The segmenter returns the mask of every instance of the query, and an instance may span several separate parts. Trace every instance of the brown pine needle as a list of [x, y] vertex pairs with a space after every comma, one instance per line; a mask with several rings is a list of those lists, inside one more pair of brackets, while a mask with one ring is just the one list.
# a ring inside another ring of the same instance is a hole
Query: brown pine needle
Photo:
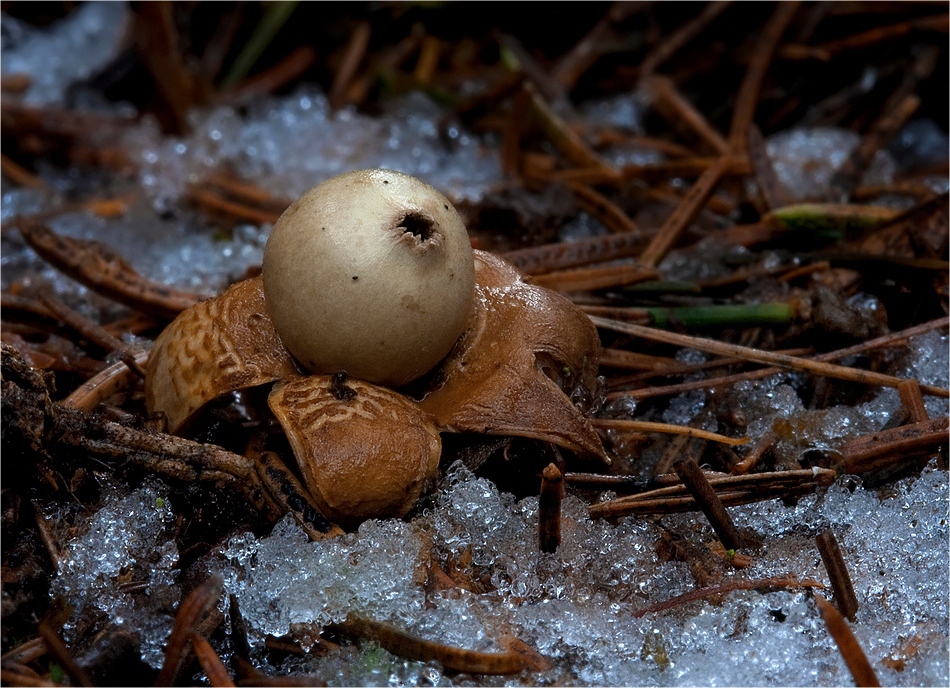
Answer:
[[[639, 325], [611, 320], [595, 316], [587, 316], [599, 327], [622, 333], [676, 346], [687, 347], [723, 356], [730, 356], [793, 370], [864, 384], [897, 388], [904, 380], [897, 377], [871, 371], [855, 369], [812, 359], [801, 358], [773, 352], [665, 331]], [[950, 397], [950, 390], [927, 385], [921, 385], [921, 392], [945, 398]]]
[[854, 679], [856, 686], [868, 686], [873, 687], [881, 685], [868, 659], [853, 632], [840, 612], [829, 602], [819, 595], [815, 595], [815, 601], [819, 611], [846, 664]]
[[592, 426], [599, 429], [629, 430], [640, 432], [656, 432], [688, 436], [734, 446], [748, 444], [750, 437], [733, 438], [700, 429], [671, 424], [645, 421], [614, 419], [595, 419], [589, 421]]
[[744, 155], [747, 149], [747, 131], [754, 121], [754, 116], [761, 88], [777, 46], [790, 21], [799, 8], [800, 2], [779, 3], [774, 12], [762, 30], [756, 47], [738, 93], [729, 132], [729, 144], [734, 153]]
[[[708, 475], [709, 483], [716, 491], [724, 506], [735, 506], [752, 502], [812, 492], [817, 487], [824, 487], [833, 483], [838, 476], [834, 470], [817, 468], [736, 476], [726, 475]], [[668, 513], [697, 510], [696, 501], [688, 494], [685, 486], [677, 477], [677, 482], [666, 486], [594, 504], [589, 507], [590, 518], [617, 518], [633, 514]], [[568, 482], [576, 482], [569, 473]]]
[[684, 603], [720, 595], [737, 590], [776, 590], [810, 588], [824, 588], [825, 586], [818, 581], [808, 578], [801, 580], [794, 576], [789, 575], [782, 577], [774, 577], [750, 580], [732, 580], [720, 585], [695, 590], [632, 612], [634, 617], [639, 618], [647, 614], [663, 611]]
[[536, 276], [531, 279], [532, 283], [557, 291], [583, 291], [622, 287], [641, 282], [658, 279], [659, 273], [655, 270], [641, 267], [635, 264], [627, 264], [585, 268], [576, 268], [567, 270], [550, 272], [545, 274]]
[[437, 660], [447, 669], [469, 673], [504, 675], [520, 673], [526, 666], [522, 655], [514, 651], [502, 652], [486, 652], [463, 649], [432, 641], [419, 638], [390, 624], [377, 621], [351, 613], [340, 627], [343, 632], [376, 641], [387, 651], [404, 658], [425, 662]]
[[236, 686], [221, 660], [209, 642], [199, 634], [193, 633], [191, 637], [193, 651], [208, 679], [211, 686], [218, 688], [228, 688]]
[[184, 661], [194, 629], [212, 607], [216, 604], [223, 591], [223, 582], [219, 574], [214, 574], [187, 595], [180, 605], [177, 613], [174, 627], [168, 641], [163, 664], [156, 681], [156, 686], [170, 686]]
[[[108, 367], [82, 384], [62, 402], [64, 406], [88, 412], [93, 410], [103, 401], [132, 383], [136, 376], [131, 369], [123, 360]], [[147, 366], [148, 352], [140, 352], [135, 355], [134, 361], [139, 367]]]
[[685, 230], [698, 214], [715, 189], [731, 162], [730, 155], [721, 155], [710, 167], [706, 168], [687, 193], [680, 204], [667, 219], [660, 231], [638, 259], [640, 264], [645, 267], [656, 267], [672, 248]]

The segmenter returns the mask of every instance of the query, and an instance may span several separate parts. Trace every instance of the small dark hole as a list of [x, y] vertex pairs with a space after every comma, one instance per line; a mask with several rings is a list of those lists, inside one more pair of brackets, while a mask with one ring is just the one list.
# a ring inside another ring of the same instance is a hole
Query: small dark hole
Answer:
[[351, 401], [357, 397], [357, 392], [346, 384], [347, 374], [345, 371], [334, 373], [331, 381], [329, 391], [338, 401]]
[[409, 213], [400, 221], [400, 226], [405, 232], [413, 234], [423, 241], [427, 240], [434, 234], [434, 223], [427, 217], [417, 214]]

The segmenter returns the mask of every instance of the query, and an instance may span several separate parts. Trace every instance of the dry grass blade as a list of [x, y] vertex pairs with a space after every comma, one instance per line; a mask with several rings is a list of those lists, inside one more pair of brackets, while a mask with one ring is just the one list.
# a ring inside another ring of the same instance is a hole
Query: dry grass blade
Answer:
[[609, 173], [617, 174], [615, 169], [592, 150], [582, 138], [560, 117], [553, 110], [544, 99], [532, 83], [526, 82], [523, 87], [530, 95], [531, 112], [538, 120], [539, 124], [554, 146], [572, 163], [576, 166], [597, 168]]
[[628, 264], [555, 271], [535, 276], [530, 280], [533, 284], [557, 291], [587, 291], [626, 286], [646, 281], [657, 279], [660, 275], [655, 269], [645, 268], [635, 264]]
[[676, 129], [685, 129], [700, 141], [714, 153], [721, 155], [729, 153], [729, 143], [712, 125], [679, 91], [672, 80], [665, 77], [653, 76], [645, 79], [644, 84], [654, 95], [653, 107]]
[[700, 14], [663, 39], [653, 51], [643, 61], [640, 68], [642, 74], [649, 75], [702, 32], [710, 23], [733, 3], [727, 1], [707, 3]]
[[916, 94], [908, 94], [893, 107], [886, 109], [874, 123], [871, 129], [830, 180], [828, 193], [832, 201], [845, 202], [851, 197], [854, 189], [858, 184], [870, 165], [876, 153], [891, 140], [910, 119], [920, 106], [921, 100]]
[[279, 217], [281, 213], [277, 211], [262, 210], [223, 198], [211, 190], [192, 185], [188, 188], [187, 193], [190, 200], [210, 214], [221, 215], [235, 222], [242, 221], [260, 225], [265, 224], [273, 224]]
[[568, 183], [574, 195], [579, 207], [596, 218], [609, 229], [616, 234], [634, 233], [641, 233], [640, 229], [622, 209], [605, 196], [589, 186], [577, 183]]
[[188, 128], [188, 112], [192, 107], [205, 101], [209, 91], [208, 84], [202, 81], [197, 73], [191, 70], [181, 51], [174, 4], [170, 2], [154, 2], [138, 5], [133, 24], [133, 34], [139, 54], [154, 78], [161, 96], [167, 105], [179, 132], [185, 132]]
[[646, 11], [650, 4], [646, 2], [614, 1], [609, 10], [573, 48], [559, 60], [551, 71], [551, 78], [561, 84], [566, 91], [572, 89], [583, 74], [595, 63], [602, 53], [604, 44], [609, 42], [614, 24], [618, 23], [638, 12]]
[[753, 123], [749, 126], [747, 134], [747, 150], [750, 162], [755, 178], [758, 194], [763, 205], [762, 214], [776, 208], [782, 207], [790, 203], [789, 194], [776, 175], [771, 159], [768, 155], [765, 140], [757, 126]]
[[950, 14], [938, 14], [905, 21], [886, 26], [878, 27], [840, 39], [824, 43], [815, 47], [819, 50], [830, 56], [845, 50], [851, 50], [902, 37], [914, 31], [937, 31], [946, 33], [950, 24]]
[[[624, 396], [640, 399], [652, 397], [677, 394], [688, 391], [721, 387], [745, 381], [758, 380], [778, 373], [782, 370], [777, 367], [769, 367], [753, 371], [671, 385], [608, 393], [607, 399], [611, 400]], [[944, 317], [860, 343], [856, 345], [815, 356], [814, 361], [830, 361], [882, 348], [901, 345], [911, 338], [933, 330], [946, 328], [950, 322], [950, 318]]]
[[100, 326], [92, 322], [54, 297], [48, 289], [42, 289], [39, 294], [39, 300], [57, 317], [82, 336], [90, 340], [95, 344], [108, 352], [118, 355], [124, 364], [137, 376], [144, 379], [146, 373], [137, 359], [141, 352], [138, 348], [126, 344], [106, 331]]
[[4, 177], [18, 186], [39, 189], [47, 189], [47, 185], [37, 176], [33, 174], [4, 154], [0, 154], [0, 172]]
[[[596, 326], [610, 330], [672, 345], [692, 348], [723, 356], [729, 356], [790, 369], [863, 384], [897, 388], [904, 379], [871, 371], [860, 370], [832, 364], [813, 359], [800, 358], [778, 353], [660, 330], [653, 328], [593, 316], [589, 316]], [[927, 385], [921, 385], [921, 392], [935, 396], [950, 397], [950, 390]]]
[[41, 637], [36, 637], [28, 640], [0, 655], [0, 662], [4, 665], [15, 664], [25, 664], [33, 661], [43, 656], [47, 651], [47, 646]]
[[834, 606], [820, 595], [815, 595], [815, 601], [819, 611], [846, 664], [854, 679], [856, 686], [876, 687], [881, 685], [867, 657], [854, 634], [841, 614]]
[[357, 24], [352, 33], [343, 55], [340, 66], [335, 73], [329, 94], [329, 102], [334, 109], [342, 107], [348, 103], [349, 90], [367, 50], [372, 29], [371, 24], [365, 20]]
[[10, 663], [0, 670], [0, 678], [3, 682], [12, 686], [37, 687], [58, 687], [62, 684], [41, 677], [34, 671], [28, 667], [18, 665]]

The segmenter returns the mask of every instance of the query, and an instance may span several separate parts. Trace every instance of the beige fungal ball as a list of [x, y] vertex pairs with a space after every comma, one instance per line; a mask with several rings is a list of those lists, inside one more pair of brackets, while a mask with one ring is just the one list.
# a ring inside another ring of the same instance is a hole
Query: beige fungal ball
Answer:
[[433, 368], [449, 351], [465, 329], [474, 296], [474, 258], [465, 227], [451, 203], [437, 190], [413, 177], [389, 170], [361, 170], [333, 177], [310, 190], [288, 208], [277, 221], [265, 247], [263, 263], [264, 294], [267, 308], [284, 345], [306, 367], [317, 374], [345, 371], [352, 376], [383, 385], [397, 386], [410, 382]]

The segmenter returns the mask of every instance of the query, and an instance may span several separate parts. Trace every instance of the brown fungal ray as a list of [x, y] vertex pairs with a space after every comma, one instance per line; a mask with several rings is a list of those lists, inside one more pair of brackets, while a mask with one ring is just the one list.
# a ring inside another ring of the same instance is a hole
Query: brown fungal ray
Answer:
[[236, 283], [218, 297], [198, 303], [180, 314], [159, 336], [149, 356], [145, 387], [148, 412], [163, 412], [167, 418], [168, 432], [177, 433], [206, 403], [229, 392], [269, 382], [296, 373], [297, 369], [293, 359], [281, 343], [265, 307], [261, 277]]
[[286, 433], [310, 492], [318, 506], [327, 518], [344, 526], [353, 526], [369, 518], [400, 517], [406, 514], [424, 493], [434, 487], [441, 451], [439, 431], [431, 417], [410, 400], [397, 392], [357, 379], [337, 375], [300, 376], [277, 383], [268, 398], [268, 403]]
[[599, 436], [555, 380], [569, 388], [578, 383], [594, 388], [601, 346], [595, 327], [570, 301], [555, 292], [522, 282], [519, 272], [504, 260], [487, 252], [476, 251], [476, 296], [469, 327], [432, 377], [442, 384], [427, 393], [418, 404], [435, 417], [440, 427], [449, 430], [520, 436], [542, 440], [585, 454], [606, 458]]

